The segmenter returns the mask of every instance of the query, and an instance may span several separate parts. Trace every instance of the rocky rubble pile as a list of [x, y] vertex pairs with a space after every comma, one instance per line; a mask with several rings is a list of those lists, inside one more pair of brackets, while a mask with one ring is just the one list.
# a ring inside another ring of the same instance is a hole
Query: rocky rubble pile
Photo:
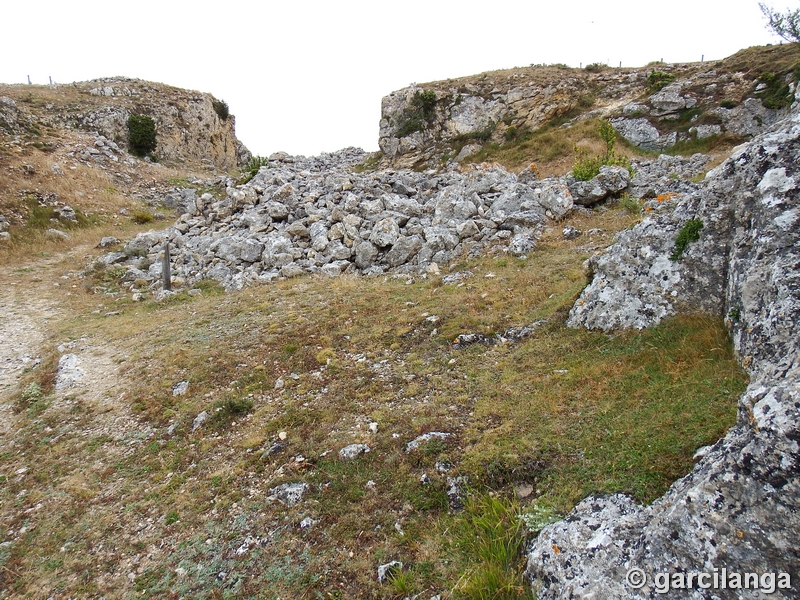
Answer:
[[[605, 255], [590, 260], [594, 278], [571, 311], [569, 325], [604, 329], [649, 326], [683, 307], [725, 316], [732, 333], [735, 349], [752, 381], [739, 401], [739, 422], [716, 445], [698, 450], [696, 467], [651, 506], [641, 507], [624, 495], [584, 500], [567, 519], [546, 527], [530, 548], [528, 574], [540, 598], [756, 598], [770, 592], [766, 573], [796, 575], [800, 566], [800, 528], [797, 515], [800, 508], [800, 364], [798, 357], [800, 334], [800, 228], [800, 113], [796, 109], [787, 119], [739, 150], [708, 175], [703, 185], [670, 199], [632, 230], [624, 233]], [[657, 589], [653, 578], [658, 574], [722, 574], [757, 573], [762, 589], [726, 578], [726, 584], [707, 591], [699, 585]], [[689, 243], [678, 257], [675, 242], [690, 219], [702, 223], [698, 240]], [[797, 598], [796, 590], [775, 584], [774, 598]], [[632, 570], [646, 579], [625, 579]]]
[[[309, 272], [334, 276], [344, 273], [380, 274], [390, 270], [419, 273], [434, 270], [458, 256], [478, 253], [496, 245], [507, 246], [515, 255], [525, 255], [533, 249], [540, 231], [548, 223], [562, 218], [573, 208], [574, 200], [562, 178], [537, 179], [527, 176], [521, 179], [499, 167], [478, 168], [465, 173], [454, 171], [421, 173], [408, 170], [355, 173], [352, 167], [366, 158], [362, 150], [348, 149], [312, 158], [277, 155], [248, 184], [228, 187], [224, 199], [215, 199], [211, 194], [187, 195], [181, 199], [186, 211], [174, 226], [165, 231], [140, 234], [121, 252], [105, 256], [106, 264], [127, 263], [130, 280], [160, 281], [162, 265], [157, 259], [166, 240], [171, 243], [172, 273], [190, 283], [203, 278], [215, 278], [227, 289], [237, 289], [251, 282], [262, 282]], [[137, 268], [137, 261], [147, 256], [148, 271]]]
[[680, 178], [695, 176], [709, 158], [699, 154], [689, 158], [664, 156], [636, 164], [634, 177], [621, 167], [604, 167], [597, 177], [587, 182], [577, 182], [569, 176], [538, 179], [530, 168], [515, 176], [498, 166], [483, 166], [467, 171], [423, 172], [394, 170], [359, 173], [352, 168], [366, 157], [361, 150], [349, 149], [306, 159], [277, 152], [249, 183], [237, 186], [229, 179], [212, 181], [216, 184], [228, 183], [224, 199], [217, 199], [209, 193], [198, 195], [193, 188], [178, 189], [165, 195], [162, 201], [185, 212], [174, 226], [162, 232], [139, 233], [123, 250], [101, 258], [106, 265], [124, 265], [128, 270], [125, 280], [158, 288], [162, 278], [161, 255], [166, 241], [170, 243], [172, 276], [190, 285], [205, 277], [217, 280], [227, 289], [240, 289], [247, 284], [297, 276], [304, 273], [377, 275], [390, 271], [400, 273], [438, 272], [438, 267], [464, 255], [476, 255], [494, 248], [520, 257], [532, 252], [543, 229], [566, 216], [576, 205], [588, 207], [631, 190], [646, 198], [653, 197], [654, 210], [662, 208], [663, 200], [697, 188], [697, 184]]

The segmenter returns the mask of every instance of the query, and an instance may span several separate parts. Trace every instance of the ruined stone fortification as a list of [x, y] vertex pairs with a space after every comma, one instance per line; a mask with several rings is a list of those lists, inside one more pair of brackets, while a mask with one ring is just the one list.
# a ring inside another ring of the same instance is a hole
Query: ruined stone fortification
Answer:
[[[139, 234], [122, 250], [104, 254], [100, 262], [124, 271], [120, 278], [135, 299], [166, 296], [161, 287], [164, 244], [169, 243], [175, 289], [188, 288], [204, 277], [217, 280], [228, 290], [308, 273], [325, 275], [394, 273], [427, 277], [460, 257], [495, 251], [522, 257], [533, 251], [544, 228], [555, 228], [566, 215], [624, 193], [643, 203], [644, 220], [586, 263], [590, 280], [570, 312], [568, 325], [609, 331], [648, 327], [675, 313], [697, 311], [725, 318], [737, 352], [752, 381], [739, 402], [739, 420], [717, 444], [698, 450], [696, 467], [651, 506], [640, 506], [624, 495], [584, 499], [567, 518], [545, 528], [529, 548], [527, 575], [539, 598], [759, 598], [758, 589], [674, 589], [662, 595], [652, 582], [655, 573], [786, 572], [796, 579], [800, 562], [798, 455], [800, 396], [798, 349], [800, 310], [800, 109], [765, 102], [764, 67], [733, 59], [715, 63], [626, 69], [569, 69], [557, 66], [515, 70], [407, 88], [384, 97], [380, 141], [385, 169], [357, 172], [366, 155], [356, 148], [311, 158], [275, 154], [247, 183], [223, 176], [159, 193], [158, 202], [177, 208], [180, 216], [171, 228]], [[22, 86], [0, 97], [0, 138], [9, 154], [18, 151], [19, 139], [66, 127], [82, 131], [81, 144], [54, 156], [52, 174], [74, 167], [96, 164], [126, 182], [143, 163], [125, 154], [127, 116], [134, 113], [152, 115], [159, 129], [157, 156], [172, 164], [195, 163], [228, 170], [250, 157], [235, 137], [233, 116], [220, 116], [212, 96], [118, 77], [44, 90], [27, 102]], [[634, 161], [634, 174], [621, 167], [606, 167], [588, 183], [561, 176], [540, 179], [532, 169], [515, 174], [495, 165], [427, 171], [410, 169], [461, 160], [485, 143], [506, 141], [509, 128], [534, 130], [560, 117], [574, 119], [605, 116], [631, 144], [654, 151], [703, 137], [729, 135], [748, 141], [698, 183], [711, 158], [662, 156]], [[678, 251], [676, 240], [691, 222], [702, 224], [698, 236]], [[635, 567], [650, 578], [643, 587], [632, 588], [625, 575]], [[786, 73], [781, 80], [794, 95], [796, 82]], [[772, 597], [791, 598], [794, 592], [778, 589]], [[654, 84], [650, 76], [657, 69], [666, 76]]]

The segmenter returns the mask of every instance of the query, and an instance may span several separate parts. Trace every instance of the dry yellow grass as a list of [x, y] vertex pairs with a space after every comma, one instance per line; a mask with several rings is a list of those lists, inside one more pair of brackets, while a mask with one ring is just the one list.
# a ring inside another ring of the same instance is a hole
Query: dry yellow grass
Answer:
[[[718, 322], [688, 317], [652, 331], [614, 337], [563, 328], [563, 316], [583, 284], [582, 259], [639, 218], [613, 208], [592, 216], [576, 215], [563, 223], [603, 232], [566, 242], [554, 227], [527, 261], [501, 256], [464, 260], [458, 266], [476, 274], [461, 286], [444, 286], [438, 279], [303, 278], [225, 295], [208, 286], [202, 297], [179, 296], [165, 304], [131, 302], [126, 295], [95, 295], [78, 286], [69, 299], [47, 296], [61, 303], [64, 318], [52, 323], [52, 345], [71, 340], [109, 352], [117, 390], [107, 401], [83, 391], [67, 402], [45, 399], [39, 408], [20, 406], [14, 450], [0, 456], [0, 471], [8, 477], [0, 491], [0, 513], [12, 532], [3, 585], [19, 596], [55, 589], [72, 595], [213, 597], [223, 595], [304, 597], [340, 590], [343, 597], [384, 597], [395, 588], [375, 581], [377, 565], [399, 558], [406, 566], [400, 587], [456, 598], [453, 589], [464, 573], [479, 573], [468, 556], [454, 553], [452, 533], [466, 518], [447, 511], [446, 476], [464, 475], [475, 488], [508, 495], [523, 482], [535, 490], [517, 509], [535, 505], [562, 512], [590, 492], [628, 491], [647, 501], [690, 467], [693, 449], [714, 439], [735, 419], [735, 398], [743, 380]], [[549, 318], [531, 339], [514, 344], [454, 350], [450, 342], [460, 333], [491, 333]], [[11, 273], [4, 281], [46, 292], [68, 263], [57, 261], [45, 269]], [[270, 488], [299, 480], [310, 484], [306, 500], [292, 508], [268, 499]], [[406, 454], [404, 444], [429, 430], [454, 434]], [[351, 462], [338, 458], [338, 449], [355, 442], [367, 443], [373, 451]], [[201, 410], [215, 415], [223, 413], [193, 433], [192, 422]], [[283, 431], [289, 446], [274, 454], [264, 455]], [[191, 383], [186, 396], [173, 396], [172, 386], [183, 379]], [[245, 413], [225, 412], [244, 398], [253, 404]], [[52, 372], [52, 364], [27, 376], [34, 382]], [[32, 469], [25, 479], [10, 475], [24, 465]], [[447, 475], [437, 472], [436, 462], [454, 465]], [[316, 522], [309, 530], [298, 528], [305, 516]], [[192, 577], [177, 576], [177, 569], [192, 569]], [[47, 511], [25, 512], [40, 503]]]

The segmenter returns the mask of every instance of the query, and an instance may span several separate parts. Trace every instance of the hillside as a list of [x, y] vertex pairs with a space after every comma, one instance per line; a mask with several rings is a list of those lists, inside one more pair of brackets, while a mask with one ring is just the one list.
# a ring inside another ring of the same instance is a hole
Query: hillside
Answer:
[[[582, 180], [570, 174], [573, 142], [584, 146], [590, 159], [603, 150], [601, 121], [635, 100], [659, 127], [642, 73], [543, 67], [485, 74], [461, 81], [478, 129], [486, 107], [519, 83], [543, 93], [555, 85], [554, 111], [523, 115], [480, 138], [463, 139], [458, 119], [438, 113], [409, 136], [422, 145], [378, 158], [352, 148], [316, 157], [270, 156], [251, 161], [208, 95], [118, 78], [57, 89], [0, 85], [0, 230], [0, 340], [0, 439], [1, 598], [486, 598], [577, 597], [588, 588], [609, 599], [633, 596], [614, 579], [624, 564], [701, 569], [712, 552], [692, 539], [723, 539], [713, 528], [736, 518], [742, 552], [721, 552], [732, 571], [756, 555], [759, 568], [798, 566], [793, 549], [771, 563], [779, 533], [790, 549], [797, 527], [790, 511], [795, 419], [783, 417], [796, 394], [793, 221], [796, 109], [762, 107], [775, 123], [749, 133], [721, 132], [706, 153], [659, 155], [618, 141], [624, 154]], [[760, 111], [747, 98], [769, 65], [787, 75], [796, 61], [783, 47], [751, 49], [713, 65], [658, 65], [680, 84], [680, 98], [732, 83], [737, 106]], [[153, 114], [159, 134], [155, 163], [129, 154], [122, 134], [85, 115], [112, 114], [117, 128], [124, 113]], [[435, 91], [436, 112], [454, 82], [437, 82], [389, 95], [413, 104], [416, 91]], [[496, 163], [447, 162], [461, 142], [475, 143], [475, 160], [497, 158]], [[538, 157], [544, 135], [569, 141], [569, 151]], [[704, 498], [703, 526], [695, 525], [682, 491]], [[713, 505], [717, 481], [724, 481], [735, 515]], [[698, 237], [677, 241], [691, 219], [701, 220]], [[735, 451], [749, 444], [758, 451], [735, 467]], [[593, 103], [577, 104], [574, 89], [590, 89]], [[194, 97], [204, 120], [184, 118]], [[750, 536], [743, 524], [751, 517], [761, 534]], [[725, 161], [732, 143], [753, 139]], [[652, 540], [665, 558], [646, 555]], [[166, 264], [172, 289], [163, 289]]]
[[652, 63], [642, 68], [619, 68], [595, 63], [578, 70], [561, 65], [539, 65], [485, 73], [469, 77], [414, 85], [394, 92], [383, 99], [380, 135], [381, 160], [384, 165], [421, 168], [437, 167], [450, 161], [463, 162], [495, 160], [515, 172], [534, 162], [543, 174], [563, 174], [573, 164], [575, 144], [591, 148], [598, 140], [592, 125], [586, 127], [586, 119], [608, 118], [628, 145], [627, 152], [634, 156], [649, 153], [729, 152], [733, 146], [763, 131], [787, 113], [797, 79], [798, 50], [795, 44], [745, 49], [727, 59], [702, 63], [674, 64]]

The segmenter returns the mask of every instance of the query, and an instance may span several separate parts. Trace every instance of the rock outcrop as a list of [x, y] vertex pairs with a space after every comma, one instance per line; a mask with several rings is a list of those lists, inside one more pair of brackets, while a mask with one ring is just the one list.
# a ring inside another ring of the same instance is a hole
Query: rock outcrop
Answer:
[[30, 89], [31, 94], [40, 94], [47, 101], [46, 110], [41, 110], [38, 103], [25, 103], [0, 95], [0, 132], [14, 137], [29, 132], [37, 133], [44, 127], [58, 128], [65, 127], [98, 134], [117, 148], [127, 149], [128, 141], [127, 121], [130, 114], [143, 114], [154, 118], [157, 130], [157, 147], [155, 153], [161, 161], [176, 163], [197, 163], [222, 169], [231, 169], [248, 161], [251, 155], [235, 134], [235, 117], [228, 113], [227, 105], [208, 94], [135, 79], [117, 77], [53, 86], [10, 86], [16, 89]]
[[[794, 110], [787, 120], [741, 148], [710, 174], [699, 188], [651, 202], [654, 215], [623, 235], [607, 253], [590, 261], [593, 279], [571, 311], [569, 325], [604, 329], [649, 326], [677, 310], [700, 310], [725, 316], [739, 357], [752, 380], [740, 401], [738, 423], [714, 446], [699, 450], [695, 469], [650, 506], [639, 506], [623, 495], [583, 500], [567, 519], [546, 527], [531, 546], [527, 573], [539, 598], [756, 598], [769, 591], [769, 573], [797, 575], [800, 564], [800, 529], [796, 523], [800, 502], [800, 362], [800, 270], [800, 111]], [[698, 238], [678, 253], [676, 238], [690, 219], [703, 223]], [[709, 573], [706, 584], [727, 577], [727, 587], [707, 588], [680, 576], [692, 573]], [[760, 582], [746, 590], [731, 574], [757, 573]], [[774, 598], [797, 598], [796, 592], [774, 581]], [[659, 573], [669, 573], [671, 588], [656, 578]]]
[[436, 167], [454, 159], [459, 162], [490, 142], [501, 145], [558, 120], [608, 117], [619, 134], [637, 147], [656, 152], [682, 143], [724, 134], [744, 140], [763, 132], [786, 115], [796, 84], [793, 47], [769, 47], [745, 50], [723, 61], [685, 64], [655, 64], [640, 68], [612, 68], [602, 65], [591, 65], [582, 70], [560, 65], [510, 69], [464, 78], [410, 86], [383, 97], [379, 143], [385, 165], [396, 167]]

